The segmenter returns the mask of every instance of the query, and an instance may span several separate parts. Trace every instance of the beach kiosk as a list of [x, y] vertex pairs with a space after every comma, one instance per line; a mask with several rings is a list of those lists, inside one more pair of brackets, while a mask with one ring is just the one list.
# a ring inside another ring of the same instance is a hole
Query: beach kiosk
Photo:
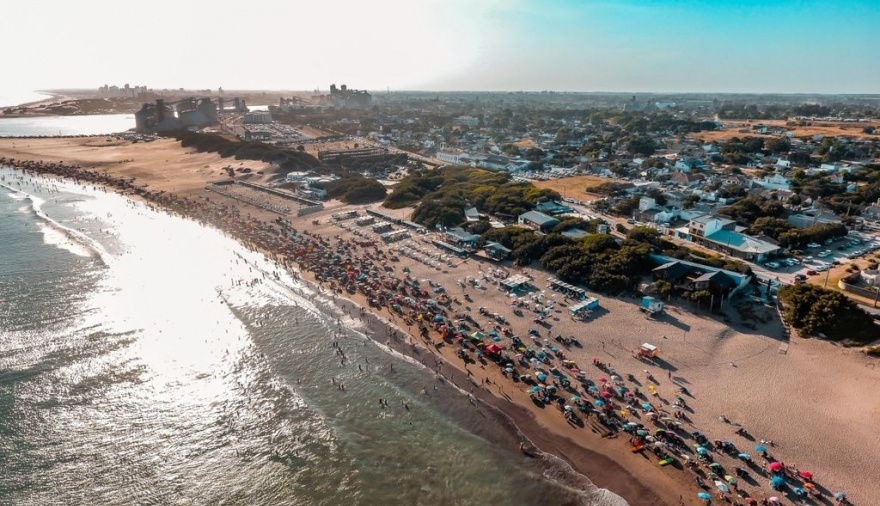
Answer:
[[569, 311], [572, 316], [577, 316], [586, 311], [588, 311], [599, 307], [599, 300], [593, 297], [589, 297], [589, 298], [571, 306], [570, 305]]
[[644, 343], [639, 347], [638, 353], [640, 357], [651, 358], [657, 357], [659, 355], [659, 351], [656, 346], [652, 345], [648, 343]]
[[663, 302], [653, 297], [649, 296], [644, 296], [641, 301], [640, 309], [650, 315], [654, 315], [663, 311]]

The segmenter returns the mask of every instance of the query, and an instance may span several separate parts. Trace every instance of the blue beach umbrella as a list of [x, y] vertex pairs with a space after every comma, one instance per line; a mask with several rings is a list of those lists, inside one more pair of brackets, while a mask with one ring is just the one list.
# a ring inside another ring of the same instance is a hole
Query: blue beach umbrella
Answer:
[[737, 456], [740, 460], [747, 461], [751, 460], [751, 456], [749, 454], [743, 453], [741, 453]]
[[695, 449], [696, 452], [701, 455], [706, 455], [709, 453], [707, 449], [701, 446], [697, 446]]
[[651, 404], [643, 403], [641, 406], [643, 410], [648, 411], [652, 409], [650, 405]]
[[784, 478], [783, 478], [779, 476], [775, 476], [770, 480], [770, 484], [773, 489], [777, 490], [783, 486], [784, 486], [785, 482]]
[[542, 373], [537, 375], [538, 380], [543, 382], [544, 381], [547, 379], [547, 375], [546, 375]]
[[593, 391], [598, 391], [598, 388], [594, 385], [590, 385], [588, 388], [588, 390]]
[[755, 451], [762, 452], [763, 452], [767, 451], [766, 447], [759, 445], [754, 447]]
[[603, 407], [605, 406], [605, 402], [601, 400], [596, 400], [595, 403], [598, 406]]
[[702, 499], [707, 501], [711, 499], [711, 495], [705, 492], [699, 492], [697, 495], [698, 498]]

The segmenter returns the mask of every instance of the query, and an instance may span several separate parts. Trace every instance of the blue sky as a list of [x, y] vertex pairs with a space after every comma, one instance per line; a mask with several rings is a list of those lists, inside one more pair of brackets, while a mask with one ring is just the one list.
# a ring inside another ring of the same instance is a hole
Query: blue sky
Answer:
[[344, 82], [355, 88], [383, 89], [713, 92], [880, 93], [880, 0], [743, 0], [336, 0], [332, 2], [252, 0], [246, 3], [215, 0], [156, 0], [134, 3], [100, 0], [4, 0], [5, 23], [0, 35], [7, 67], [17, 69], [17, 79], [0, 81], [0, 87], [58, 88], [130, 83], [154, 87], [308, 89]]

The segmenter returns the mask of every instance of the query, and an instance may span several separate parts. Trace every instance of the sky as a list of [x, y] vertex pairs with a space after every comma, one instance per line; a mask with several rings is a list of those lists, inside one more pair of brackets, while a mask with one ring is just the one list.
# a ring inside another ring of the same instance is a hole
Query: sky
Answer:
[[4, 71], [0, 79], [0, 94], [6, 89], [96, 88], [104, 84], [146, 85], [151, 88], [327, 90], [331, 83], [368, 90], [437, 90], [654, 92], [880, 93], [880, 0], [332, 0], [308, 1], [142, 0], [135, 2], [92, 0], [2, 0], [3, 25], [0, 34]]

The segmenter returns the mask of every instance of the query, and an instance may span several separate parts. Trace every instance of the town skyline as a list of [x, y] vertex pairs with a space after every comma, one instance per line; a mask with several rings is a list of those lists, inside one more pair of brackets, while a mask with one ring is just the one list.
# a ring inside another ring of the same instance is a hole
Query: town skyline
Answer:
[[16, 82], [4, 86], [26, 89], [91, 88], [107, 83], [143, 83], [155, 89], [178, 87], [241, 89], [326, 89], [331, 82], [369, 90], [452, 91], [538, 91], [626, 93], [859, 94], [875, 94], [880, 68], [869, 63], [880, 53], [880, 42], [872, 28], [880, 18], [880, 5], [862, 0], [848, 0], [838, 3], [786, 0], [763, 2], [641, 1], [588, 2], [567, 0], [543, 4], [533, 0], [471, 2], [431, 0], [418, 3], [390, 0], [375, 4], [341, 0], [334, 4], [333, 14], [317, 4], [256, 2], [244, 19], [225, 3], [189, 2], [179, 5], [160, 0], [150, 3], [160, 27], [164, 18], [171, 36], [144, 23], [132, 41], [134, 26], [127, 14], [99, 2], [49, 6], [46, 2], [12, 2], [11, 17], [20, 20], [0, 35], [0, 44], [24, 49], [10, 53], [10, 65], [18, 71]]

